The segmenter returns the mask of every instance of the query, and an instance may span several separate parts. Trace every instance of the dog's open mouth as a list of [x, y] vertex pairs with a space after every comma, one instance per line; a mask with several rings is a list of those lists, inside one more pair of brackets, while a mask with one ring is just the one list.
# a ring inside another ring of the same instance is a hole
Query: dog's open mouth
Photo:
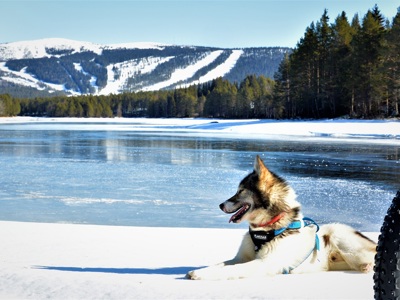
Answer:
[[230, 217], [229, 223], [231, 222], [236, 223], [245, 215], [250, 208], [250, 206], [249, 204], [245, 204], [239, 208], [231, 218]]

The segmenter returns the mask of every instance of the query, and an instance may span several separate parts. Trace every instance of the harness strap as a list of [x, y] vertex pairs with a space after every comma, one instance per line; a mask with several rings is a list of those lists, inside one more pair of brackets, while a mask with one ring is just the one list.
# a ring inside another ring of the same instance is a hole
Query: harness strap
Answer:
[[317, 233], [319, 230], [319, 226], [315, 221], [310, 218], [304, 217], [303, 220], [305, 223], [305, 228], [306, 226], [315, 225], [317, 229], [316, 231], [316, 235], [315, 248], [318, 252], [320, 249], [320, 245], [319, 238], [317, 234]]
[[287, 230], [298, 229], [312, 225], [315, 225], [317, 229], [315, 236], [315, 244], [308, 255], [295, 267], [289, 267], [286, 271], [286, 269], [283, 270], [283, 274], [287, 274], [294, 269], [303, 263], [315, 250], [320, 251], [320, 246], [319, 239], [317, 233], [319, 230], [319, 225], [315, 221], [310, 218], [305, 217], [301, 220], [296, 220], [291, 223], [286, 227], [279, 229], [275, 230], [265, 231], [260, 230], [258, 231], [254, 231], [249, 228], [249, 233], [252, 240], [255, 246], [255, 251], [258, 252], [265, 243], [269, 242], [282, 233]]
[[[300, 263], [293, 267], [288, 267], [287, 269], [283, 269], [282, 274], [288, 274], [293, 270], [299, 266], [314, 252], [315, 248], [315, 246], [304, 258]], [[318, 237], [317, 238], [318, 240]]]

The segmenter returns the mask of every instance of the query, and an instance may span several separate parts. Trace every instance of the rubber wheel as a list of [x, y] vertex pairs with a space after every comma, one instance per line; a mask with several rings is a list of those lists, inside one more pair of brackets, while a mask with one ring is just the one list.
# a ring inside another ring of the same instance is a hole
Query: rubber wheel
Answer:
[[389, 299], [400, 299], [400, 191], [398, 191], [389, 208], [385, 217], [378, 240], [377, 253], [375, 257], [374, 276], [374, 295], [375, 299], [380, 299], [384, 300]]

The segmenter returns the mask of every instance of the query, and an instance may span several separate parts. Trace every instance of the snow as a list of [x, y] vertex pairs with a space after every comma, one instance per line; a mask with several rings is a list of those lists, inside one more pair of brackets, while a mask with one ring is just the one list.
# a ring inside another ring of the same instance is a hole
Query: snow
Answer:
[[168, 61], [174, 57], [171, 56], [169, 57], [149, 57], [145, 58], [126, 61], [120, 63], [112, 64], [107, 66], [107, 85], [97, 93], [101, 95], [116, 94], [121, 92], [127, 83], [129, 78], [132, 78], [138, 73], [144, 74], [152, 72], [157, 66]]
[[[352, 272], [333, 272], [293, 275], [278, 275], [273, 277], [220, 281], [196, 281], [184, 280], [184, 275], [190, 270], [230, 259], [235, 255], [241, 239], [246, 230], [240, 229], [211, 229], [136, 227], [63, 224], [8, 222], [0, 222], [0, 238], [2, 242], [0, 249], [0, 299], [191, 299], [373, 299], [373, 284], [372, 273], [364, 274]], [[377, 233], [365, 233], [372, 239], [377, 240]]]
[[197, 71], [213, 62], [216, 58], [222, 54], [223, 50], [217, 50], [210, 53], [203, 58], [193, 64], [189, 65], [182, 69], [176, 69], [171, 75], [170, 79], [147, 87], [142, 90], [146, 91], [150, 91], [159, 90], [167, 87], [186, 79], [190, 79]]
[[60, 38], [44, 38], [46, 39], [41, 39], [26, 41], [21, 41], [9, 43], [0, 43], [0, 60], [31, 58], [51, 57], [51, 55], [45, 50], [48, 49], [71, 50], [73, 53], [85, 51], [91, 51], [100, 55], [104, 48], [108, 50], [125, 48], [126, 49], [162, 49], [167, 46], [159, 43], [145, 42], [130, 43], [112, 44], [106, 45]]
[[12, 83], [19, 85], [23, 85], [28, 87], [32, 87], [38, 89], [38, 90], [42, 90], [44, 88], [39, 85], [40, 81], [34, 78], [34, 77], [27, 73], [26, 74], [24, 69], [23, 69], [19, 72], [17, 72], [10, 70], [6, 67], [5, 68], [5, 63], [0, 63], [0, 71], [6, 72], [5, 73], [9, 76], [1, 76], [0, 79]]
[[123, 49], [121, 48], [130, 49], [157, 49], [162, 50], [167, 46], [171, 46], [168, 44], [164, 44], [152, 42], [132, 42], [130, 43], [122, 43], [105, 45], [103, 49], [111, 49], [109, 50], [116, 49]]
[[59, 38], [45, 38], [47, 39], [42, 39], [27, 41], [22, 41], [7, 43], [0, 44], [0, 52], [2, 55], [0, 59], [4, 60], [13, 59], [33, 58], [50, 57], [51, 55], [45, 50], [51, 48], [49, 49], [71, 50], [73, 53], [83, 51], [93, 51], [94, 53], [101, 54], [102, 50], [100, 45], [88, 42], [84, 42], [67, 39]]
[[[210, 265], [232, 258], [235, 254], [245, 230], [239, 229], [221, 229], [138, 227], [10, 222], [0, 221], [0, 299], [206, 299], [373, 299], [373, 273], [363, 274], [352, 272], [332, 272], [292, 275], [278, 275], [273, 277], [224, 281], [194, 281], [184, 280], [184, 275], [190, 270]], [[76, 130], [103, 130], [113, 125], [113, 130], [152, 131], [177, 134], [196, 134], [235, 138], [266, 138], [299, 139], [312, 141], [332, 139], [343, 142], [387, 143], [399, 145], [400, 133], [400, 122], [395, 120], [345, 120], [299, 121], [181, 119], [76, 119], [15, 117], [11, 118], [0, 118], [1, 127], [28, 123], [39, 131], [41, 124], [61, 122]], [[376, 241], [379, 234], [375, 233], [364, 233]]]
[[[64, 84], [55, 84], [44, 82], [36, 78], [30, 74], [26, 72], [26, 67], [19, 71], [13, 71], [6, 67], [5, 62], [1, 62], [0, 65], [0, 71], [4, 72], [8, 76], [1, 76], [0, 79], [3, 80], [20, 85], [22, 85], [34, 88], [38, 90], [44, 90], [44, 85], [54, 91], [64, 91], [69, 93], [72, 95], [77, 95], [78, 93], [71, 90], [66, 89]], [[75, 68], [77, 67], [75, 64]]]
[[233, 68], [240, 57], [243, 53], [243, 50], [233, 50], [232, 53], [225, 62], [198, 79], [197, 81], [191, 83], [186, 85], [187, 86], [188, 86], [196, 84], [201, 84], [212, 80], [219, 77], [223, 77], [226, 74]]
[[[210, 64], [222, 54], [224, 50], [217, 50], [213, 51], [198, 61], [182, 69], [177, 69], [173, 72], [168, 80], [143, 88], [143, 91], [152, 91], [159, 90], [165, 88], [182, 81], [188, 80], [195, 75], [196, 72]], [[210, 71], [206, 74], [200, 77], [199, 79], [186, 84], [182, 84], [182, 87], [186, 87], [191, 85], [204, 83], [223, 76], [229, 72], [233, 68], [237, 61], [243, 53], [243, 50], [233, 50], [231, 55], [225, 60], [225, 62]]]
[[0, 124], [8, 124], [29, 123], [38, 125], [48, 123], [56, 123], [71, 124], [68, 128], [72, 130], [105, 130], [111, 126], [113, 130], [162, 132], [164, 133], [209, 136], [225, 138], [282, 139], [300, 139], [304, 141], [334, 140], [342, 142], [372, 143], [391, 144], [400, 145], [400, 121], [395, 119], [381, 120], [359, 120], [337, 119], [305, 121], [248, 119], [244, 120], [226, 120], [197, 118], [169, 119], [135, 118], [49, 118], [23, 117], [6, 117], [0, 119]]

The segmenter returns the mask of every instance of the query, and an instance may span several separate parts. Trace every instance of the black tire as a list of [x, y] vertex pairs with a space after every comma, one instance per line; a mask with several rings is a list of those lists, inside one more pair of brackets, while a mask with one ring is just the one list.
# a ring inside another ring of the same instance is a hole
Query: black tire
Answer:
[[389, 208], [385, 217], [378, 240], [377, 253], [375, 257], [374, 277], [374, 298], [379, 300], [394, 299], [400, 299], [400, 191], [398, 191]]

